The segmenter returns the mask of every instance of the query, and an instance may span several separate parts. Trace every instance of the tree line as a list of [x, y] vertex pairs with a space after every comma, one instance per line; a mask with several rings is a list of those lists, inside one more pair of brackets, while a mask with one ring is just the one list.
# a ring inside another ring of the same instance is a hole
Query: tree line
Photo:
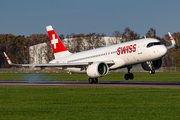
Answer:
[[[0, 34], [0, 67], [2, 68], [6, 68], [10, 67], [7, 62], [3, 54], [5, 51], [13, 63], [19, 63], [28, 64], [30, 60], [29, 51], [29, 47], [37, 44], [46, 42], [47, 46], [46, 50], [47, 61], [54, 59], [48, 36], [47, 34], [33, 34], [29, 36], [21, 36], [23, 35], [16, 36], [12, 34]], [[59, 35], [60, 38], [64, 44], [70, 52], [74, 53], [86, 50], [98, 48], [106, 45], [104, 38], [106, 36], [103, 32], [102, 34], [98, 33], [80, 34], [76, 34], [72, 33], [65, 36], [63, 34]], [[180, 42], [179, 44], [180, 38], [180, 32], [177, 32], [172, 34], [176, 42], [176, 47], [168, 51], [168, 53], [163, 59], [164, 65], [162, 66], [167, 67], [172, 67], [170, 66], [180, 67], [180, 46], [179, 48]], [[112, 33], [112, 37], [116, 38], [113, 40], [109, 39], [109, 45], [125, 42], [142, 38], [139, 34], [135, 32], [128, 27], [126, 28], [125, 28], [123, 33], [117, 30]], [[147, 32], [146, 34], [146, 38], [155, 38], [159, 40], [164, 44], [167, 46], [171, 45], [171, 42], [167, 33], [162, 38], [156, 35], [156, 31], [154, 28], [150, 28]]]

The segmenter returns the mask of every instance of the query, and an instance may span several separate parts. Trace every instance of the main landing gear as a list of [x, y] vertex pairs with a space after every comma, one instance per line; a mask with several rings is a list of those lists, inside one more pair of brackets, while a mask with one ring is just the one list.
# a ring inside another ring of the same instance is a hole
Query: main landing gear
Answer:
[[92, 83], [97, 84], [98, 82], [98, 78], [89, 78], [88, 80], [89, 84], [94, 84]]
[[129, 72], [124, 75], [125, 80], [133, 79], [134, 77], [133, 73], [130, 73], [130, 68], [131, 70], [132, 66], [128, 66], [130, 67], [127, 67], [128, 71]]

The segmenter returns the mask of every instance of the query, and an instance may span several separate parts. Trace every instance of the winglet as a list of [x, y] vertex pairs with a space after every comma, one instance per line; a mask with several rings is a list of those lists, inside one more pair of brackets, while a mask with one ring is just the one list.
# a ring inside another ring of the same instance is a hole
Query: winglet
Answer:
[[167, 47], [167, 49], [171, 49], [171, 48], [175, 47], [176, 43], [174, 39], [170, 33], [171, 32], [168, 32], [172, 45]]
[[11, 65], [12, 65], [12, 63], [8, 56], [7, 56], [5, 52], [3, 52], [6, 58], [7, 62]]

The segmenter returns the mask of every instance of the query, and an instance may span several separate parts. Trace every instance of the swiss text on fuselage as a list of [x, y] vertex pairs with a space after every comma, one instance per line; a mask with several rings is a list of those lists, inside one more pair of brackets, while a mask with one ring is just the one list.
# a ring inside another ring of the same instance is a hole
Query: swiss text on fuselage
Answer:
[[122, 47], [118, 47], [117, 50], [117, 55], [130, 53], [135, 52], [136, 52], [136, 44], [132, 45], [130, 45]]

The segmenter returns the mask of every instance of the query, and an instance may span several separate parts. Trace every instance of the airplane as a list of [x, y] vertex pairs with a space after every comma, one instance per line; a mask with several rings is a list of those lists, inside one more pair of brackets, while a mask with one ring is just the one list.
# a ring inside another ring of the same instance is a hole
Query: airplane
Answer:
[[7, 60], [10, 65], [19, 66], [31, 66], [44, 68], [47, 67], [55, 67], [62, 70], [67, 71], [70, 73], [85, 73], [89, 76], [88, 83], [91, 84], [95, 83], [94, 84], [98, 83], [98, 78], [101, 77], [106, 76], [108, 73], [110, 71], [123, 68], [127, 68], [127, 72], [124, 76], [125, 80], [133, 79], [134, 75], [130, 71], [133, 65], [140, 64], [144, 70], [150, 71], [150, 74], [155, 74], [155, 70], [161, 68], [163, 63], [162, 57], [166, 55], [168, 50], [172, 48], [176, 45], [175, 41], [169, 32], [168, 32], [172, 45], [167, 47], [162, 43], [158, 40], [154, 38], [145, 38], [117, 44], [89, 50], [76, 53], [70, 53], [67, 49], [63, 44], [51, 25], [50, 26], [46, 26], [47, 31], [51, 45], [55, 57], [56, 58], [48, 63], [40, 64], [13, 64], [4, 51], [4, 54]]

